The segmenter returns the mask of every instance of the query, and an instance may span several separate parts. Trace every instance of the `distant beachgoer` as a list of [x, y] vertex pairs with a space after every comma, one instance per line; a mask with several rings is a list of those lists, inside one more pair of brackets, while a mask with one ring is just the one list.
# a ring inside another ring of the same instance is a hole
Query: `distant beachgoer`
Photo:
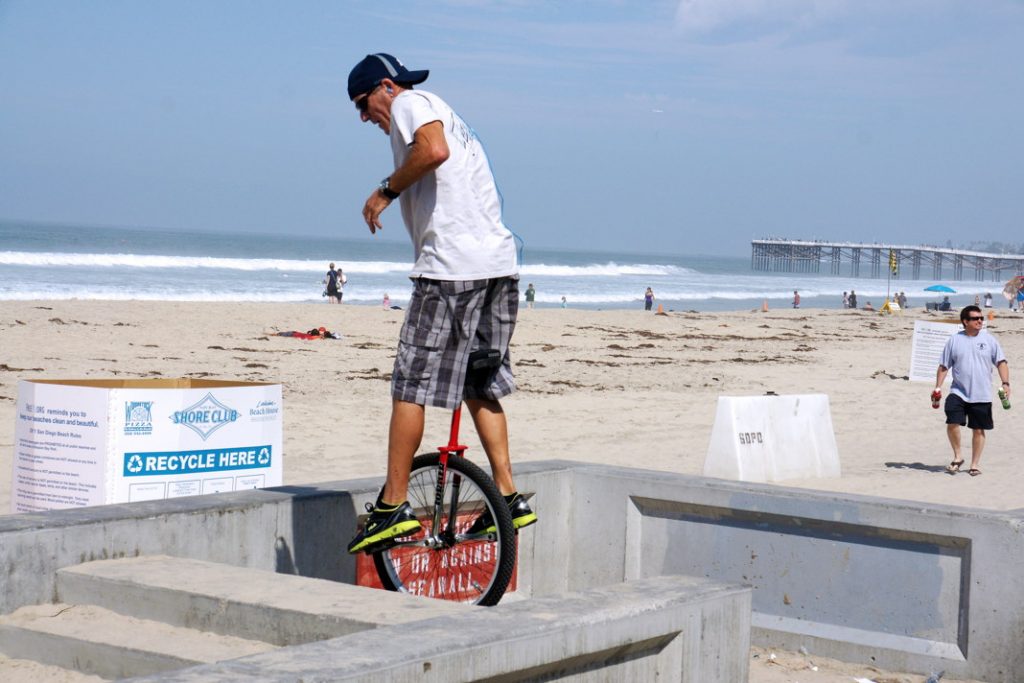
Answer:
[[906, 310], [907, 306], [907, 298], [904, 291], [900, 291], [897, 299], [901, 309]]
[[527, 288], [525, 293], [525, 297], [528, 309], [533, 309], [535, 304], [535, 298], [536, 292], [533, 283], [530, 283]]
[[991, 293], [986, 293], [984, 299], [984, 308], [992, 308], [993, 306], [992, 301], [992, 297]]
[[848, 293], [845, 291], [843, 292], [842, 303], [842, 307], [845, 309], [850, 307], [849, 301], [849, 297]]
[[391, 304], [390, 300], [389, 295], [388, 293], [385, 293], [383, 299], [383, 309], [387, 310], [390, 309]]
[[567, 308], [567, 301], [566, 296], [563, 295], [561, 298], [561, 305], [562, 309]]
[[951, 303], [948, 296], [944, 296], [942, 301], [939, 306], [939, 311], [951, 311]]
[[653, 302], [655, 298], [651, 287], [647, 287], [644, 297], [644, 306], [646, 312], [652, 310]]
[[981, 304], [980, 296], [976, 294], [974, 305], [980, 308]]
[[800, 296], [797, 290], [794, 290], [793, 294], [792, 307], [797, 310], [800, 306]]
[[997, 339], [983, 328], [984, 320], [981, 309], [976, 306], [967, 306], [960, 311], [960, 319], [963, 329], [947, 339], [937, 370], [933, 401], [940, 396], [947, 373], [952, 370], [952, 385], [945, 402], [946, 426], [947, 436], [954, 453], [953, 460], [945, 470], [952, 475], [958, 472], [964, 463], [961, 447], [961, 427], [966, 425], [972, 432], [972, 459], [968, 473], [972, 476], [980, 475], [979, 463], [985, 443], [986, 431], [993, 429], [991, 373], [992, 365], [996, 368], [1001, 381], [1001, 387], [1008, 398], [1010, 391], [1008, 363]]
[[851, 290], [848, 298], [849, 308], [853, 309], [857, 309], [857, 298], [854, 290]]
[[330, 263], [328, 271], [323, 281], [326, 285], [326, 289], [325, 294], [328, 298], [328, 303], [341, 303], [342, 297], [341, 285], [343, 276], [340, 269], [336, 269], [334, 263]]
[[862, 310], [873, 311], [875, 310], [870, 301], [869, 302], [868, 300]]

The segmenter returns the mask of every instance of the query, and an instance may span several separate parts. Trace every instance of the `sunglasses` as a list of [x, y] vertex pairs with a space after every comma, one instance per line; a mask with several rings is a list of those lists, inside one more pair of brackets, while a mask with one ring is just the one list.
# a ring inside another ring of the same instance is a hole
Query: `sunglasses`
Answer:
[[984, 318], [981, 316], [971, 316], [966, 318], [966, 320], [974, 322], [975, 321], [982, 321]]
[[381, 85], [378, 83], [369, 90], [365, 95], [355, 102], [355, 105], [360, 114], [366, 113], [368, 108], [369, 98], [372, 94]]

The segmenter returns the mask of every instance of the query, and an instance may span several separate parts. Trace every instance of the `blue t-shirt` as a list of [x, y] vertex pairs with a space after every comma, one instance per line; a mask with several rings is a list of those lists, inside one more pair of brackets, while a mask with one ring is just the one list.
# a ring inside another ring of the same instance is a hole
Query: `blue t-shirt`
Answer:
[[962, 330], [947, 339], [940, 361], [941, 365], [952, 371], [952, 385], [950, 391], [969, 403], [992, 403], [992, 388], [991, 373], [994, 366], [1006, 360], [1003, 352], [996, 338], [985, 330], [981, 330], [976, 336], [972, 337]]

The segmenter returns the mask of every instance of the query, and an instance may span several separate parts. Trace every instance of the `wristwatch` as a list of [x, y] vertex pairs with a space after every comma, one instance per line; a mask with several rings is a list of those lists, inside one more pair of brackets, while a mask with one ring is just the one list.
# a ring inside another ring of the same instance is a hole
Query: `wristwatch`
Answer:
[[378, 191], [390, 200], [397, 199], [400, 195], [400, 193], [395, 191], [390, 188], [390, 176], [383, 179], [379, 184]]

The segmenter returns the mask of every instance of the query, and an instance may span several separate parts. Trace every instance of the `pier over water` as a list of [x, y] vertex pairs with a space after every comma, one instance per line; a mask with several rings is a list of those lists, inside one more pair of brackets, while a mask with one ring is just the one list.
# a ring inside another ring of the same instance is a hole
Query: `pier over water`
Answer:
[[776, 239], [752, 239], [751, 268], [758, 272], [822, 273], [830, 275], [872, 278], [884, 278], [890, 275], [890, 254], [897, 267], [893, 279], [922, 279], [963, 281], [969, 279], [980, 281], [1004, 281], [1015, 275], [1024, 274], [1024, 255], [996, 254], [933, 246], [912, 246], [897, 244], [875, 244]]

